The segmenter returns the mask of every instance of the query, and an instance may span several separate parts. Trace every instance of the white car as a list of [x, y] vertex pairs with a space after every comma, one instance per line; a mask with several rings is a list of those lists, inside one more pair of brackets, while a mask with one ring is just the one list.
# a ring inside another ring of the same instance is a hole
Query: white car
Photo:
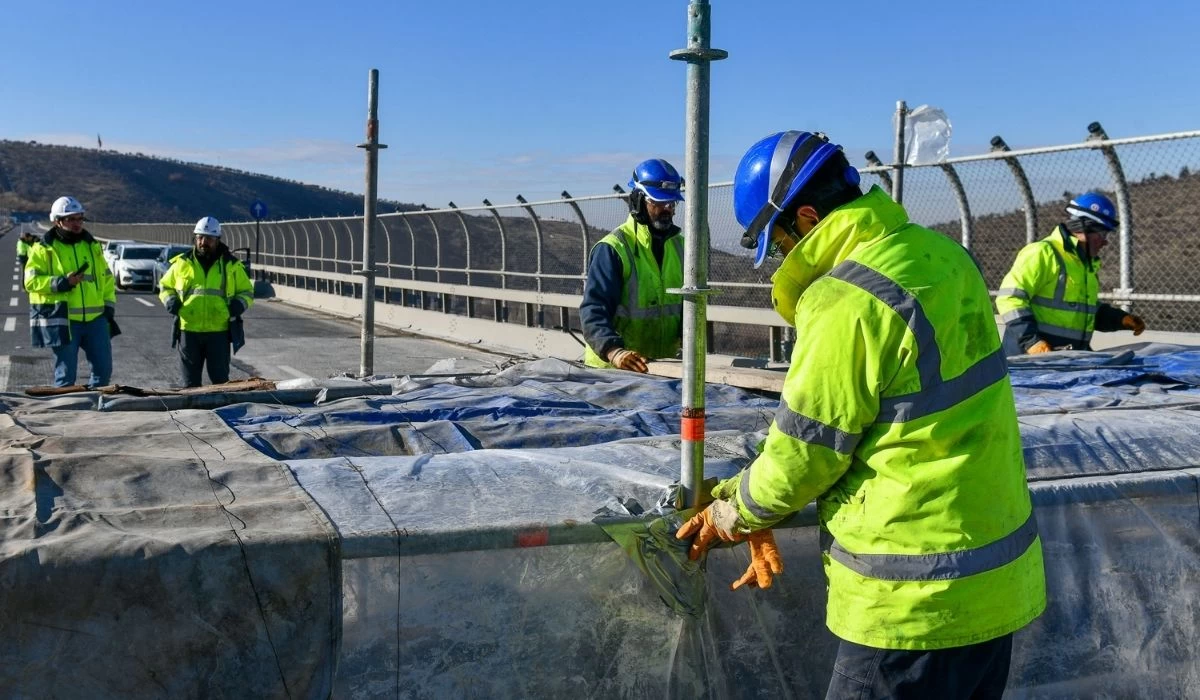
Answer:
[[103, 257], [111, 273], [115, 271], [114, 262], [117, 256], [117, 251], [120, 246], [124, 244], [133, 244], [137, 241], [126, 239], [106, 240], [103, 250]]
[[187, 253], [192, 250], [192, 246], [184, 245], [169, 245], [164, 247], [154, 262], [152, 285], [152, 290], [156, 292], [160, 291], [160, 281], [170, 267], [171, 262], [176, 256]]
[[155, 259], [159, 256], [164, 246], [151, 244], [122, 244], [117, 249], [117, 256], [113, 262], [113, 273], [117, 288], [122, 289], [133, 287], [144, 287], [148, 289], [153, 288], [153, 275]]

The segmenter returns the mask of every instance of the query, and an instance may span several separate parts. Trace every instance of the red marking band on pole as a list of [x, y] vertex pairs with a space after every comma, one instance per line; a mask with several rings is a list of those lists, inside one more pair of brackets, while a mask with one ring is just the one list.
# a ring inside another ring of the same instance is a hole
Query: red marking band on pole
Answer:
[[700, 441], [704, 440], [705, 432], [705, 420], [703, 416], [698, 417], [683, 417], [681, 420], [681, 436], [683, 440], [692, 441]]
[[547, 527], [535, 530], [529, 530], [518, 532], [515, 538], [515, 544], [517, 548], [546, 546], [549, 542], [549, 535]]

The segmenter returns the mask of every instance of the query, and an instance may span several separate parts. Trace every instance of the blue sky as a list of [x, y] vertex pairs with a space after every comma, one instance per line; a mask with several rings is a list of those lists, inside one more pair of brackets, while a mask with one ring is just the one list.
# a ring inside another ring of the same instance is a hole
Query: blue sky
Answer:
[[[363, 136], [368, 69], [380, 69], [381, 172], [380, 196], [441, 207], [451, 199], [466, 207], [487, 196], [495, 203], [556, 198], [564, 187], [576, 195], [607, 193], [642, 157], [665, 157], [683, 166], [686, 65], [666, 56], [685, 45], [687, 0], [648, 0], [638, 3], [511, 1], [371, 2], [212, 0], [203, 3], [45, 0], [4, 4], [7, 41], [0, 62], [0, 138], [91, 146], [100, 132], [105, 147], [218, 164], [362, 192]], [[729, 59], [712, 64], [711, 179], [728, 180], [742, 152], [759, 137], [785, 128], [822, 129], [854, 155], [869, 149], [889, 155], [895, 100], [942, 107], [955, 125], [951, 156], [980, 152], [997, 132], [1015, 148], [1083, 140], [1087, 123], [1099, 119], [1113, 138], [1200, 128], [1200, 53], [1195, 48], [1200, 4], [1171, 0], [1138, 4], [1105, 0], [1048, 2], [801, 3], [794, 0], [712, 0], [712, 46], [730, 51]]]

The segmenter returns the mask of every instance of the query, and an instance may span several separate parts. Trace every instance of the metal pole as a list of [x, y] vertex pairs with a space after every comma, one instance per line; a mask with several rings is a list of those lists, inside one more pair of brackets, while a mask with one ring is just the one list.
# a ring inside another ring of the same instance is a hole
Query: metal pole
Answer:
[[905, 160], [905, 131], [907, 112], [905, 100], [898, 100], [896, 108], [896, 126], [894, 160], [894, 167], [895, 171], [892, 197], [898, 203], [902, 204], [903, 192], [903, 184]]
[[707, 287], [709, 259], [708, 193], [710, 62], [726, 58], [729, 52], [710, 48], [711, 30], [710, 6], [706, 0], [693, 0], [688, 7], [687, 48], [672, 51], [669, 58], [687, 62], [687, 103], [685, 145], [685, 176], [687, 185], [685, 234], [684, 288], [669, 290], [683, 297], [683, 386], [681, 430], [681, 483], [679, 507], [696, 507], [700, 505], [702, 483], [704, 478], [705, 388], [707, 344], [706, 329], [707, 296], [715, 291]]
[[[1110, 145], [1101, 145], [1100, 149], [1106, 161], [1113, 180], [1118, 209], [1120, 250], [1120, 289], [1114, 290], [1118, 295], [1127, 296], [1133, 292], [1132, 251], [1133, 219], [1128, 184], [1119, 158], [1114, 148]], [[1099, 122], [1093, 122], [1087, 126], [1089, 134], [1087, 141], [1098, 142], [1105, 142], [1109, 140], [1105, 131]], [[1126, 312], [1132, 309], [1131, 304], [1125, 304]]]
[[368, 376], [374, 373], [374, 309], [375, 299], [374, 242], [373, 235], [376, 219], [378, 168], [378, 150], [388, 147], [378, 142], [378, 69], [370, 69], [369, 74], [368, 115], [366, 126], [366, 141], [357, 146], [366, 150], [366, 192], [364, 196], [363, 237], [363, 269], [355, 271], [363, 276], [363, 305], [360, 344], [360, 376]]
[[255, 265], [257, 272], [257, 279], [261, 281], [263, 278], [261, 266], [260, 228], [260, 219], [255, 219]]
[[[1026, 243], [1032, 243], [1038, 236], [1037, 206], [1035, 201], [1030, 182], [1018, 157], [1014, 156], [1004, 156], [1004, 161], [1012, 174], [1021, 193], [1024, 208], [1026, 227]], [[991, 152], [1009, 152], [1011, 149], [1000, 135], [996, 135], [990, 140]]]

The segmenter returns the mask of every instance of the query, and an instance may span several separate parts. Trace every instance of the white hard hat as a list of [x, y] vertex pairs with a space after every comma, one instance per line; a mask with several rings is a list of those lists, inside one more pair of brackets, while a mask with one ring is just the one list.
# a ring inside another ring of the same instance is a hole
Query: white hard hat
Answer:
[[204, 235], [219, 238], [221, 237], [221, 227], [218, 220], [210, 216], [206, 216], [197, 221], [194, 231], [196, 235]]
[[50, 218], [51, 222], [56, 222], [60, 219], [69, 216], [78, 214], [82, 215], [85, 211], [81, 203], [73, 197], [63, 196], [55, 200], [51, 207]]

